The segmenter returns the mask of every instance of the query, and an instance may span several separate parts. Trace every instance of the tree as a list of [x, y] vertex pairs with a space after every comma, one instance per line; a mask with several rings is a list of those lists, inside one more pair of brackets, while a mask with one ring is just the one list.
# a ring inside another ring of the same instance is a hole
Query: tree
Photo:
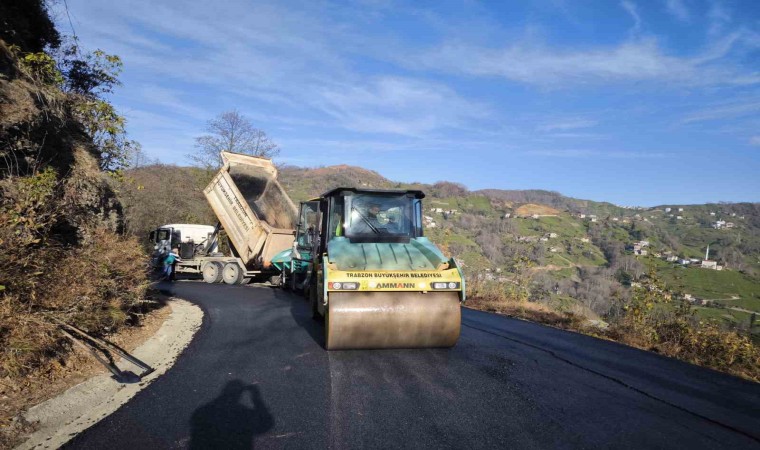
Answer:
[[254, 127], [249, 119], [236, 110], [232, 110], [221, 114], [208, 122], [206, 129], [207, 134], [196, 138], [195, 151], [187, 156], [196, 165], [211, 170], [218, 169], [223, 164], [219, 153], [223, 151], [241, 153], [255, 156], [271, 158], [279, 154], [279, 146], [262, 130]]

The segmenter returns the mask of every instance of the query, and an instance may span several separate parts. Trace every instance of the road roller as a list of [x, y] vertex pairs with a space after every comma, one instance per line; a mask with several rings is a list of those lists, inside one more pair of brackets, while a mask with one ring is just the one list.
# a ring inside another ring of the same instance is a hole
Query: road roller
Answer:
[[326, 350], [453, 347], [460, 336], [461, 304], [465, 299], [465, 280], [461, 268], [453, 258], [448, 258], [423, 234], [422, 207], [423, 192], [418, 190], [383, 190], [348, 188], [336, 188], [315, 199], [301, 203], [297, 230], [292, 248], [273, 257], [272, 262], [281, 272], [281, 283], [284, 288], [302, 291], [309, 300], [314, 318], [325, 323]]

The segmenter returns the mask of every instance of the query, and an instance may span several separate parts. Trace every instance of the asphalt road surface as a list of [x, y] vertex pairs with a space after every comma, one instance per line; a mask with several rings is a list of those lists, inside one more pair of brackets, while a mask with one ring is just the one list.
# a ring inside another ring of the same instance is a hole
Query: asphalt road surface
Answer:
[[202, 307], [206, 314], [201, 329], [170, 371], [107, 418], [72, 440], [68, 447], [121, 449], [152, 448], [517, 448], [726, 448], [737, 449], [760, 448], [760, 385], [606, 341], [478, 311], [464, 309], [462, 335], [456, 348], [438, 349], [326, 352], [323, 348], [323, 326], [311, 320], [307, 302], [293, 294], [262, 286], [209, 285], [199, 282], [180, 282], [162, 287]]

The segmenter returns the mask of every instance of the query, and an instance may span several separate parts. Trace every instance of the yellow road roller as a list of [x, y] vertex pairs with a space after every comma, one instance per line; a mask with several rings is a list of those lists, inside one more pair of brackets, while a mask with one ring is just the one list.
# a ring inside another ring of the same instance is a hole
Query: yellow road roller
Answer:
[[461, 304], [465, 299], [465, 280], [461, 269], [453, 258], [448, 258], [423, 235], [422, 208], [423, 192], [416, 190], [379, 190], [348, 188], [337, 188], [300, 205], [299, 222], [293, 247], [272, 258], [272, 263], [282, 271], [282, 285], [294, 289], [303, 289], [309, 298], [314, 319], [325, 320], [327, 350], [453, 347], [459, 338], [461, 322]]

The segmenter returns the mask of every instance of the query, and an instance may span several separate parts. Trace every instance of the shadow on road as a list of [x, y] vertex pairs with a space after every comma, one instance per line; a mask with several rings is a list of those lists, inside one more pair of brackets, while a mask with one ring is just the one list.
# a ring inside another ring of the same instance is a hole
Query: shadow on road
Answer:
[[247, 449], [255, 447], [253, 441], [255, 436], [265, 433], [274, 426], [274, 420], [262, 399], [259, 389], [256, 385], [247, 385], [239, 380], [232, 380], [225, 385], [219, 397], [197, 409], [193, 414], [191, 421], [191, 434], [190, 449], [210, 449], [214, 448], [235, 449]]
[[304, 299], [302, 295], [277, 289], [273, 289], [273, 294], [276, 299], [290, 303], [290, 313], [296, 323], [307, 331], [309, 335], [320, 347], [324, 348], [325, 343], [324, 328], [323, 324], [312, 319], [310, 306], [307, 300]]

